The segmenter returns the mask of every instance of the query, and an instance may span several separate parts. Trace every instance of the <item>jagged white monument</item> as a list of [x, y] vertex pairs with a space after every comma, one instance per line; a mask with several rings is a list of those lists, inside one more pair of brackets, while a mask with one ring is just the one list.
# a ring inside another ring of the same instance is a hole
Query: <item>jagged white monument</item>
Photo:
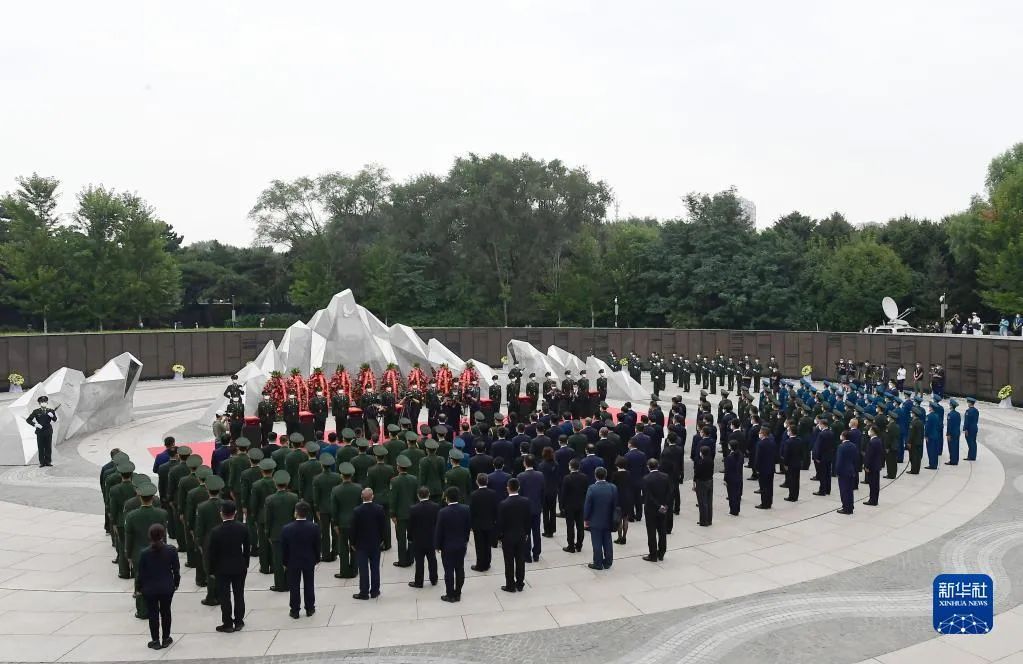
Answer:
[[65, 440], [129, 422], [134, 418], [133, 403], [135, 391], [143, 364], [130, 353], [125, 352], [113, 358], [87, 379], [81, 371], [64, 367], [58, 370], [0, 410], [0, 465], [22, 465], [30, 463], [37, 455], [35, 429], [25, 419], [37, 406], [38, 397], [49, 396], [49, 406], [56, 409], [58, 420], [54, 423], [52, 445], [57, 448]]
[[[255, 413], [262, 390], [274, 371], [286, 373], [286, 365], [273, 341], [268, 342], [254, 361], [248, 363], [238, 371], [238, 381], [244, 390], [242, 399], [246, 413]], [[229, 400], [221, 394], [214, 399], [204, 412], [200, 421], [206, 424], [212, 423], [218, 411], [224, 410]]]
[[428, 361], [432, 368], [436, 369], [442, 364], [447, 364], [449, 368], [456, 377], [465, 368], [465, 362], [446, 347], [438, 340], [432, 337], [427, 344], [428, 352]]
[[401, 324], [395, 324], [388, 330], [388, 336], [399, 367], [403, 374], [407, 374], [417, 362], [425, 371], [429, 364], [429, 351], [427, 346], [415, 332], [412, 328]]
[[651, 395], [625, 371], [616, 371], [603, 361], [593, 356], [589, 356], [586, 360], [587, 372], [591, 385], [595, 385], [600, 370], [604, 370], [604, 375], [608, 381], [608, 399], [624, 401], [630, 401], [634, 403], [646, 403]]
[[552, 364], [558, 369], [558, 375], [563, 376], [566, 370], [571, 371], [574, 376], [578, 377], [580, 371], [586, 368], [586, 364], [574, 355], [554, 345], [548, 347], [547, 355]]
[[[507, 356], [512, 363], [518, 362], [525, 377], [535, 372], [537, 381], [542, 383], [547, 372], [551, 372], [553, 378], [560, 381], [557, 368], [553, 366], [549, 357], [527, 342], [512, 339], [507, 345]], [[526, 381], [522, 381], [522, 390]]]

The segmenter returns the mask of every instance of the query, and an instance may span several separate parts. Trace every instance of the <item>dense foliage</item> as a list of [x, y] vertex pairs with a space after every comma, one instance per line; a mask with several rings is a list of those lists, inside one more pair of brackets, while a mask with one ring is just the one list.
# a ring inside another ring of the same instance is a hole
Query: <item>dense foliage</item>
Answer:
[[59, 181], [33, 174], [0, 199], [0, 274], [6, 326], [41, 326], [45, 316], [51, 329], [95, 329], [119, 327], [220, 324], [230, 315], [232, 297], [242, 324], [254, 324], [265, 315], [267, 326], [309, 315], [345, 287], [383, 319], [424, 326], [503, 325], [614, 325], [617, 296], [620, 326], [851, 330], [880, 322], [880, 297], [890, 294], [902, 308], [917, 308], [910, 320], [920, 326], [939, 320], [939, 296], [946, 293], [949, 313], [979, 311], [986, 322], [1023, 310], [1023, 143], [991, 160], [984, 195], [975, 197], [966, 209], [938, 221], [905, 217], [853, 226], [839, 212], [818, 220], [793, 211], [758, 231], [735, 190], [685, 195], [679, 219], [607, 219], [614, 195], [607, 184], [559, 161], [473, 155], [457, 158], [445, 176], [429, 174], [394, 183], [381, 167], [269, 183], [250, 212], [257, 238], [254, 247], [233, 247], [216, 241], [187, 244], [137, 195], [90, 186], [77, 195], [77, 209], [68, 220], [56, 217]]

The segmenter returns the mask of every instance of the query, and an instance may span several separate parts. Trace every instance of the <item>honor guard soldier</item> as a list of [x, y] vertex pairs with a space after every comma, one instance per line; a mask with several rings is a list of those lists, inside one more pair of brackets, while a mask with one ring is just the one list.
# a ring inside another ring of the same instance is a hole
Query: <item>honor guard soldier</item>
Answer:
[[509, 412], [513, 405], [518, 403], [519, 391], [518, 382], [509, 377], [506, 387], [506, 400], [508, 404]]
[[383, 392], [379, 394], [380, 408], [382, 410], [384, 426], [392, 424], [397, 424], [398, 419], [397, 400], [397, 396], [393, 391], [391, 385], [386, 385]]
[[[501, 387], [498, 382], [498, 376], [492, 376], [490, 385], [488, 389], [488, 396], [492, 403], [493, 412], [499, 412], [502, 401], [502, 392]], [[509, 401], [508, 404], [509, 411], [514, 407], [514, 403]], [[528, 390], [528, 383], [527, 385], [527, 392]], [[531, 379], [533, 375], [531, 374]]]
[[201, 604], [208, 606], [214, 606], [219, 604], [217, 589], [217, 581], [210, 568], [209, 561], [209, 535], [214, 528], [222, 523], [220, 510], [223, 502], [221, 492], [225, 487], [224, 481], [218, 476], [212, 475], [205, 480], [205, 488], [209, 498], [196, 506], [196, 512], [194, 532], [198, 555], [202, 562], [202, 566], [206, 573], [206, 582], [207, 593]]
[[311, 441], [305, 444], [305, 451], [307, 458], [298, 466], [298, 481], [296, 487], [299, 498], [311, 506], [314, 502], [315, 498], [314, 493], [314, 481], [317, 476], [323, 472], [323, 467], [318, 459], [320, 447], [318, 443]]
[[607, 397], [608, 384], [608, 380], [605, 374], [605, 369], [598, 369], [598, 376], [596, 380], [596, 386], [598, 402], [601, 404], [605, 402]]
[[354, 468], [354, 478], [355, 482], [366, 487], [368, 469], [374, 464], [373, 457], [369, 455], [370, 441], [364, 438], [360, 438], [355, 441], [359, 454], [352, 458], [351, 463]]
[[346, 428], [351, 404], [351, 400], [347, 393], [342, 390], [339, 390], [331, 396], [331, 413], [335, 420], [335, 429], [339, 434]]
[[354, 578], [357, 574], [353, 559], [353, 544], [350, 536], [352, 520], [354, 509], [362, 504], [361, 493], [363, 488], [360, 484], [353, 482], [355, 467], [350, 463], [341, 463], [338, 467], [342, 482], [331, 491], [331, 509], [340, 569], [334, 576], [341, 579]]
[[314, 422], [314, 432], [321, 432], [325, 431], [328, 412], [328, 402], [321, 388], [317, 389], [316, 393], [309, 401], [309, 410], [313, 416]]
[[39, 467], [47, 467], [52, 466], [52, 448], [53, 422], [57, 421], [57, 415], [55, 409], [48, 408], [48, 396], [40, 396], [37, 401], [38, 407], [30, 413], [26, 421], [34, 427], [37, 441], [37, 452]]
[[125, 552], [125, 537], [123, 516], [124, 504], [136, 495], [136, 490], [133, 481], [136, 477], [142, 477], [135, 473], [135, 465], [129, 460], [122, 460], [116, 467], [116, 474], [111, 477], [108, 493], [109, 518], [113, 531], [113, 539], [117, 556], [116, 561], [118, 565], [118, 577], [124, 579], [131, 578], [131, 572], [128, 558]]
[[277, 466], [272, 459], [264, 458], [258, 465], [260, 476], [253, 484], [250, 493], [245, 517], [247, 522], [251, 522], [257, 533], [259, 568], [260, 574], [271, 574], [272, 553], [267, 531], [265, 527], [266, 523], [265, 507], [267, 498], [274, 493], [275, 487], [272, 476]]
[[232, 375], [231, 377], [232, 383], [228, 385], [224, 392], [223, 396], [230, 401], [237, 397], [240, 401], [244, 394], [244, 388], [238, 383], [239, 375]]
[[976, 460], [977, 450], [977, 438], [979, 418], [979, 412], [975, 405], [976, 401], [975, 397], [969, 396], [966, 399], [968, 406], [964, 414], [963, 421], [963, 430], [965, 437], [968, 450], [966, 460], [971, 461]]
[[243, 404], [240, 397], [232, 397], [230, 402], [227, 406], [226, 413], [229, 419], [229, 430], [232, 441], [237, 440], [241, 433], [242, 428], [244, 425], [245, 412]]
[[430, 490], [430, 499], [439, 503], [443, 489], [444, 460], [437, 455], [439, 445], [437, 441], [432, 439], [427, 439], [425, 443], [427, 454], [420, 462], [418, 477], [421, 484]]
[[[193, 455], [189, 446], [178, 446], [177, 451], [178, 464], [168, 470], [166, 491], [160, 493], [163, 506], [167, 510], [170, 521], [168, 532], [178, 543], [179, 550], [184, 550], [184, 534], [180, 526], [181, 521], [180, 512], [183, 506], [179, 505], [176, 499], [178, 486], [181, 480], [190, 475], [191, 471], [187, 461]], [[197, 462], [201, 465], [201, 459]]]
[[563, 413], [569, 409], [571, 402], [572, 404], [576, 384], [572, 376], [571, 370], [565, 370], [565, 377], [561, 383], [561, 399], [558, 410], [559, 414]]
[[300, 407], [297, 396], [294, 392], [289, 392], [288, 397], [282, 406], [282, 417], [286, 426], [286, 435], [290, 435], [299, 431], [300, 425]]
[[284, 462], [283, 467], [288, 473], [291, 484], [290, 488], [297, 494], [299, 478], [299, 468], [308, 458], [308, 453], [304, 448], [304, 437], [299, 433], [295, 433], [288, 437], [291, 448], [284, 457]]
[[331, 496], [333, 491], [341, 482], [341, 476], [334, 471], [336, 463], [335, 457], [328, 453], [322, 453], [318, 459], [324, 470], [313, 479], [313, 500], [312, 507], [320, 527], [320, 558], [322, 562], [332, 562], [335, 558], [337, 550], [337, 543], [334, 539], [334, 529]]
[[425, 399], [425, 394], [418, 386], [414, 384], [407, 389], [403, 400], [405, 405], [403, 411], [403, 415], [409, 419], [413, 423], [418, 422], [420, 413]]
[[408, 469], [413, 465], [411, 460], [408, 456], [400, 455], [397, 460], [398, 475], [391, 479], [389, 492], [390, 496], [390, 516], [394, 525], [397, 547], [397, 560], [392, 564], [397, 567], [408, 567], [413, 565], [408, 546], [408, 524], [411, 506], [416, 503], [416, 494], [419, 484], [417, 477], [408, 473]]
[[250, 449], [246, 454], [250, 466], [240, 473], [240, 495], [234, 500], [241, 511], [242, 517], [248, 529], [251, 546], [250, 554], [254, 557], [261, 553], [259, 549], [259, 533], [256, 526], [255, 514], [250, 513], [249, 507], [251, 500], [253, 486], [262, 476], [260, 465], [264, 458], [263, 452], [259, 449]]
[[[910, 425], [910, 430], [907, 442], [910, 460], [910, 470], [905, 472], [911, 474], [919, 474], [923, 454], [924, 436], [925, 429], [924, 424], [925, 413], [921, 407], [917, 406], [912, 409], [913, 418]], [[890, 480], [894, 478], [891, 464], [889, 464], [888, 472]], [[888, 442], [886, 438], [886, 456], [888, 453]]]
[[516, 399], [520, 391], [521, 379], [523, 374], [518, 362], [519, 361], [515, 361], [512, 368], [508, 374], [508, 378], [515, 383]]
[[691, 376], [693, 369], [692, 364], [684, 353], [680, 360], [679, 377], [679, 384], [682, 390], [686, 392], [690, 391], [691, 381]]
[[266, 530], [272, 553], [272, 567], [274, 578], [274, 583], [269, 590], [276, 592], [284, 592], [288, 590], [283, 563], [283, 554], [281, 546], [281, 533], [285, 525], [294, 520], [294, 509], [299, 500], [298, 496], [288, 490], [292, 479], [287, 471], [281, 470], [275, 472], [273, 476], [276, 491], [266, 499], [265, 506]]
[[209, 467], [201, 465], [195, 470], [195, 485], [185, 493], [183, 503], [185, 507], [185, 525], [188, 535], [189, 553], [192, 557], [196, 574], [196, 585], [200, 587], [207, 587], [207, 571], [204, 559], [202, 557], [200, 543], [196, 540], [195, 531], [198, 506], [209, 499], [209, 493], [205, 486], [205, 482], [214, 475]]
[[[573, 409], [573, 414], [576, 419], [588, 417], [592, 414], [589, 393], [589, 380], [586, 374], [586, 370], [582, 369], [579, 378], [576, 382], [577, 395]], [[462, 493], [466, 497], [469, 493]]]
[[675, 386], [679, 384], [681, 371], [681, 360], [676, 353], [672, 353], [669, 365], [672, 376], [672, 382]]
[[698, 387], [703, 385], [703, 360], [701, 354], [697, 353], [693, 362], [693, 368], [695, 376], [695, 380]]
[[545, 372], [545, 379], [542, 386], [542, 392], [545, 402], [545, 406], [548, 410], [556, 408], [556, 405], [553, 400], [552, 396], [556, 389], [557, 383], [553, 378], [551, 372]]
[[431, 381], [428, 386], [425, 397], [425, 401], [428, 412], [428, 424], [431, 428], [437, 425], [438, 419], [441, 409], [441, 399], [442, 395], [439, 394], [437, 386], [435, 382]]
[[[521, 413], [524, 417], [536, 411], [540, 403], [541, 386], [536, 380], [536, 373], [530, 373], [529, 380], [526, 385], [526, 395], [528, 398], [528, 402], [526, 405], [527, 413]], [[509, 413], [511, 410], [511, 404], [509, 404]], [[495, 413], [498, 411], [495, 408]]]
[[257, 415], [260, 421], [261, 439], [261, 444], [266, 445], [269, 440], [269, 435], [278, 416], [276, 406], [272, 399], [270, 394], [264, 393], [261, 400], [257, 406]]
[[225, 462], [226, 468], [226, 473], [221, 473], [227, 484], [226, 496], [236, 501], [240, 501], [241, 497], [241, 475], [252, 466], [248, 456], [251, 445], [249, 440], [244, 437], [237, 439], [233, 456]]

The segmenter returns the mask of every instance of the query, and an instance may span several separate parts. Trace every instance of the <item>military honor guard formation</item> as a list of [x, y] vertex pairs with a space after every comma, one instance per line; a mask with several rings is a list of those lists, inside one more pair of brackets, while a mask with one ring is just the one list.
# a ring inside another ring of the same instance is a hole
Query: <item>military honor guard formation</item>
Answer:
[[[417, 366], [405, 378], [392, 365], [379, 380], [364, 366], [353, 382], [342, 368], [332, 377], [273, 376], [266, 386], [254, 416], [245, 418], [242, 387], [234, 380], [224, 393], [229, 405], [213, 425], [216, 446], [209, 463], [168, 436], [152, 467], [155, 483], [117, 448], [99, 473], [107, 526], [120, 578], [134, 578], [135, 617], [150, 620], [150, 649], [171, 645], [171, 603], [183, 566], [194, 571], [194, 584], [207, 589], [202, 604], [221, 607], [220, 633], [244, 630], [246, 582], [251, 558], [258, 558], [258, 572], [272, 577], [270, 590], [289, 594], [289, 615], [296, 620], [316, 613], [315, 572], [319, 563], [335, 564], [335, 578], [359, 580], [352, 604], [380, 596], [381, 552], [396, 548], [395, 567], [408, 568], [412, 589], [444, 582], [441, 602], [461, 601], [470, 539], [474, 550], [473, 571], [487, 572], [499, 547], [507, 593], [524, 592], [527, 566], [542, 559], [544, 538], [552, 538], [563, 518], [569, 553], [583, 553], [588, 531], [594, 571], [612, 568], [614, 545], [626, 543], [630, 528], [645, 523], [649, 562], [663, 560], [675, 517], [682, 515], [685, 457], [690, 457], [698, 526], [712, 526], [715, 477], [721, 473], [730, 516], [739, 515], [746, 479], [755, 481], [756, 509], [771, 510], [776, 487], [787, 490], [786, 501], [798, 501], [802, 472], [812, 472], [819, 496], [829, 495], [837, 483], [842, 514], [852, 515], [861, 481], [866, 487], [866, 506], [878, 505], [881, 477], [894, 478], [907, 458], [910, 475], [961, 462], [960, 439], [965, 437], [967, 462], [977, 456], [978, 412], [970, 396], [965, 409], [943, 395], [944, 369], [931, 367], [929, 392], [924, 394], [919, 364], [908, 386], [906, 370], [843, 360], [820, 388], [806, 376], [784, 379], [776, 361], [722, 356], [611, 357], [611, 365], [640, 379], [645, 363], [654, 391], [645, 413], [637, 413], [629, 402], [614, 410], [607, 404], [607, 380], [601, 370], [591, 388], [587, 374], [539, 377], [512, 365], [504, 389], [494, 375], [484, 396], [471, 363], [456, 380], [443, 364], [429, 379]], [[681, 396], [672, 397], [667, 413], [659, 403], [669, 375], [682, 392], [700, 391], [696, 413], [689, 414]], [[30, 417], [43, 441], [56, 414], [43, 403]], [[707, 397], [721, 395], [715, 411]]]

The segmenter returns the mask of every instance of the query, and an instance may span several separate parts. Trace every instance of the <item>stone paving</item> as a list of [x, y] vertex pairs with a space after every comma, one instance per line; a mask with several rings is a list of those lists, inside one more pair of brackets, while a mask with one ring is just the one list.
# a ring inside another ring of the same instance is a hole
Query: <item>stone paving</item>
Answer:
[[[331, 578], [332, 564], [318, 570], [318, 611], [314, 619], [289, 620], [284, 596], [265, 591], [270, 579], [253, 571], [247, 583], [247, 631], [237, 635], [217, 635], [218, 609], [202, 607], [189, 569], [175, 598], [175, 645], [158, 653], [145, 648], [147, 624], [132, 617], [128, 582], [117, 579], [101, 524], [96, 466], [111, 447], [122, 446], [137, 460], [168, 431], [184, 440], [209, 439], [203, 428], [191, 422], [222, 381], [186, 381], [182, 384], [142, 384], [137, 395], [138, 421], [58, 449], [54, 469], [7, 469], [0, 477], [0, 659], [10, 661], [96, 661], [212, 658], [269, 661], [438, 662], [760, 662], [767, 661], [848, 663], [873, 658], [883, 663], [996, 661], [1023, 651], [1023, 633], [1015, 607], [1023, 601], [1023, 516], [1019, 492], [1023, 486], [1023, 414], [983, 406], [981, 460], [915, 476], [901, 475], [882, 489], [880, 508], [858, 507], [854, 517], [836, 516], [837, 497], [813, 497], [806, 473], [799, 504], [784, 503], [768, 514], [753, 510], [752, 483], [747, 483], [742, 516], [732, 519], [723, 508], [723, 489], [715, 487], [718, 512], [710, 529], [695, 526], [695, 506], [686, 497], [664, 563], [644, 563], [645, 533], [633, 531], [626, 547], [617, 547], [615, 568], [598, 575], [587, 569], [588, 554], [563, 554], [563, 531], [545, 543], [542, 563], [527, 567], [527, 593], [500, 597], [501, 569], [482, 576], [469, 572], [462, 604], [442, 604], [437, 589], [416, 591], [403, 587], [409, 573], [389, 566], [394, 552], [384, 555], [382, 598], [356, 607], [348, 583]], [[996, 578], [998, 612], [995, 631], [986, 637], [931, 637], [929, 587], [936, 572], [985, 571]], [[692, 412], [696, 392], [685, 398]]]

